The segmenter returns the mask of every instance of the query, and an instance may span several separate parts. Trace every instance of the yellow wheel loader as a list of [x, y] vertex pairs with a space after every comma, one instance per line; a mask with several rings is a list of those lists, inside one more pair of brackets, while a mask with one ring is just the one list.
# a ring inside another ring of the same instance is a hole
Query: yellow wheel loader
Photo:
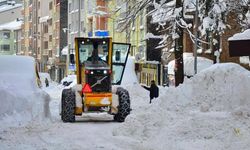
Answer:
[[117, 85], [121, 84], [122, 79], [128, 56], [130, 47], [130, 44], [122, 43], [116, 43], [112, 42], [112, 38], [108, 37], [106, 38], [75, 38], [75, 58], [77, 81], [77, 85], [76, 85], [70, 89], [65, 89], [62, 91], [61, 108], [61, 118], [63, 122], [74, 122], [77, 115], [81, 116], [83, 113], [100, 112], [106, 112], [114, 116], [114, 120], [120, 122], [124, 122], [125, 119], [130, 112], [130, 99], [128, 91], [121, 87], [116, 87], [111, 85]]

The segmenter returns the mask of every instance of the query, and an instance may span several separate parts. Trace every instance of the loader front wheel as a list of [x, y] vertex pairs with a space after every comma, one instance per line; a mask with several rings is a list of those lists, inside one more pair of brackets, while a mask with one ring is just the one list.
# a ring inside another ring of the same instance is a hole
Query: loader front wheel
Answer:
[[61, 107], [62, 105], [61, 114], [61, 118], [63, 122], [75, 122], [75, 96], [74, 92], [70, 89], [64, 89], [62, 92]]
[[124, 121], [128, 114], [129, 116], [130, 112], [130, 99], [128, 91], [120, 87], [118, 87], [117, 90], [116, 94], [118, 95], [119, 101], [118, 112], [119, 113], [115, 114], [114, 119], [115, 121], [120, 122], [124, 122]]

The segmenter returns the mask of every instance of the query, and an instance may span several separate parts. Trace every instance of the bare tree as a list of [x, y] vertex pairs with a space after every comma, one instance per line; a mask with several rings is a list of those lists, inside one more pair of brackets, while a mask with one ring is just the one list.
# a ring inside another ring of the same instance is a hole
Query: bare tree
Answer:
[[233, 12], [237, 14], [238, 21], [241, 26], [244, 27], [245, 20], [247, 19], [245, 15], [247, 11], [249, 11], [249, 0], [128, 0], [124, 2], [127, 3], [128, 9], [119, 20], [120, 27], [119, 25], [120, 30], [127, 29], [130, 25], [135, 19], [141, 10], [146, 8], [151, 5], [153, 5], [154, 9], [146, 15], [152, 15], [152, 23], [157, 23], [159, 26], [159, 30], [163, 30], [164, 37], [160, 44], [167, 45], [169, 44], [169, 39], [172, 39], [174, 42], [175, 66], [175, 85], [177, 86], [182, 83], [184, 78], [183, 57], [183, 34], [184, 28], [188, 32], [191, 39], [194, 43], [195, 36], [193, 34], [190, 29], [194, 25], [187, 24], [184, 17], [185, 12], [187, 7], [191, 7], [195, 8], [196, 1], [198, 1], [199, 23], [199, 36], [198, 40], [200, 43], [209, 44], [208, 42], [201, 40], [205, 37], [210, 38], [212, 34], [213, 53], [215, 51], [219, 51], [220, 47], [220, 38], [222, 34], [226, 29], [231, 27], [227, 23], [226, 16]]

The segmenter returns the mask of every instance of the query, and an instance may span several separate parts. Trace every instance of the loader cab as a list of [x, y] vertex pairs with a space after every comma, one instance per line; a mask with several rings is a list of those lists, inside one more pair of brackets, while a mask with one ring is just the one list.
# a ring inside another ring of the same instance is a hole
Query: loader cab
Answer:
[[76, 47], [76, 57], [77, 79], [77, 83], [80, 84], [84, 82], [86, 68], [102, 68], [108, 70], [106, 71], [112, 73], [111, 78], [111, 82], [113, 85], [117, 85], [121, 84], [122, 79], [129, 52], [130, 46], [130, 44], [122, 43], [116, 43], [112, 42], [112, 38], [108, 37], [110, 38], [77, 38], [75, 39]]

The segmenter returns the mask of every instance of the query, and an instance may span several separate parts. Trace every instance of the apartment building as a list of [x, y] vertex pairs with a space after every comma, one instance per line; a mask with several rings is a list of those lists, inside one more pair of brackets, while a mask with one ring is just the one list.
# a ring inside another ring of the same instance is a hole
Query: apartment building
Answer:
[[8, 23], [2, 24], [0, 26], [0, 55], [17, 55], [21, 53], [21, 27], [22, 21], [17, 19], [17, 20]]
[[11, 22], [22, 16], [21, 13], [22, 5], [21, 3], [17, 3], [13, 0], [1, 0], [0, 3], [0, 20], [1, 20], [0, 24], [2, 24], [6, 23]]
[[75, 37], [103, 37], [110, 36], [110, 34], [108, 30], [108, 19], [109, 15], [108, 4], [109, 0], [68, 0], [68, 27], [63, 30], [68, 33], [68, 45], [67, 49], [63, 49], [65, 50], [68, 57], [67, 61], [68, 63], [67, 67], [68, 72], [67, 73], [69, 74], [74, 73], [75, 69], [74, 64], [69, 63], [69, 54], [74, 54], [75, 52], [75, 48], [74, 41]]
[[0, 55], [11, 55], [19, 53], [21, 48], [20, 47], [20, 39], [21, 41], [20, 32], [22, 20], [21, 17], [21, 12], [22, 4], [16, 2], [11, 0], [1, 0], [0, 3], [0, 21], [1, 19], [0, 26]]
[[[65, 56], [61, 56], [61, 51], [67, 44], [67, 34], [63, 33], [63, 28], [67, 27], [67, 0], [23, 0], [24, 6], [22, 12], [24, 20], [24, 23], [22, 27], [23, 35], [22, 49], [23, 49], [25, 55], [33, 56], [37, 61], [39, 65], [39, 72], [47, 72], [51, 75], [51, 79], [59, 82], [65, 75], [66, 60]], [[63, 19], [60, 17], [64, 17]]]

